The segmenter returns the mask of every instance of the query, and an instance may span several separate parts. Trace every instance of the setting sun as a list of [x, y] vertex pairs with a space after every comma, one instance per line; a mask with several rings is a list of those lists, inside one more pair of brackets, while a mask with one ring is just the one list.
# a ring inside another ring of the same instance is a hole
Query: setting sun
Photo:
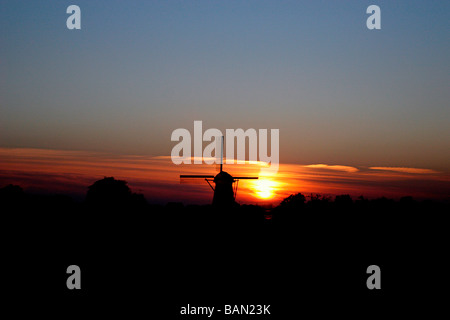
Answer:
[[252, 187], [252, 188], [258, 197], [262, 199], [269, 199], [273, 197], [274, 195], [274, 187], [276, 186], [276, 182], [271, 180], [260, 179], [262, 180], [255, 181], [253, 186]]

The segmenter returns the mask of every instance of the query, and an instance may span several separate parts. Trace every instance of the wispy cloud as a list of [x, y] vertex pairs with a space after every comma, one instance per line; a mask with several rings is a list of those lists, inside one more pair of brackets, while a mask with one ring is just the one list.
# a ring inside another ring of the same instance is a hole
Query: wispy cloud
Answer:
[[305, 165], [304, 167], [308, 168], [319, 169], [323, 169], [341, 171], [348, 172], [350, 173], [359, 171], [359, 169], [351, 166], [340, 165], [336, 165], [318, 164], [312, 164], [310, 165]]
[[401, 167], [369, 167], [369, 169], [374, 170], [385, 171], [389, 171], [405, 173], [416, 174], [436, 174], [440, 172], [430, 169], [419, 168]]

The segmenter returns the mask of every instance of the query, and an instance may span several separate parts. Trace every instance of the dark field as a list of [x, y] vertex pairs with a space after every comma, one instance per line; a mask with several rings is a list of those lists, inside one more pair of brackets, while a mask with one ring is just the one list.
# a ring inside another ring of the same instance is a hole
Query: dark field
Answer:
[[[32, 309], [57, 310], [53, 306], [69, 306], [66, 310], [86, 314], [88, 308], [103, 314], [122, 312], [129, 314], [145, 311], [165, 319], [192, 317], [179, 315], [181, 306], [188, 305], [221, 307], [225, 304], [270, 304], [271, 319], [285, 319], [292, 315], [300, 317], [308, 312], [318, 315], [354, 315], [365, 319], [368, 315], [403, 314], [417, 311], [432, 312], [448, 299], [448, 221], [449, 205], [430, 201], [417, 202], [410, 198], [404, 198], [399, 201], [385, 199], [367, 200], [362, 198], [354, 200], [345, 195], [332, 200], [318, 196], [304, 197], [299, 195], [286, 199], [280, 206], [269, 211], [256, 206], [239, 206], [227, 209], [208, 206], [185, 206], [174, 203], [163, 206], [152, 206], [136, 194], [125, 200], [115, 197], [108, 200], [75, 202], [68, 196], [40, 196], [25, 194], [19, 188], [6, 187], [1, 192], [2, 211], [4, 288], [9, 302], [24, 306], [15, 309], [17, 313], [28, 312]], [[73, 263], [81, 268], [81, 290], [67, 290], [67, 267]], [[368, 265], [378, 265], [381, 269], [381, 290], [369, 290], [366, 285]], [[214, 314], [213, 318], [231, 318], [220, 314]]]

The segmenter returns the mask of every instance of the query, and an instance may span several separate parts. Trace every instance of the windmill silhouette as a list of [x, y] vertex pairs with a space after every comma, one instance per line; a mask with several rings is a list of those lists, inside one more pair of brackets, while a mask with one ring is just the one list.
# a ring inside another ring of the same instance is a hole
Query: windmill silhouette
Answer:
[[[204, 179], [212, 189], [214, 193], [212, 205], [223, 208], [224, 207], [231, 207], [237, 204], [235, 200], [237, 192], [239, 180], [258, 179], [258, 177], [246, 177], [242, 176], [234, 177], [229, 174], [223, 170], [223, 150], [224, 138], [222, 135], [221, 140], [221, 151], [220, 170], [217, 175], [180, 175], [180, 179]], [[233, 183], [236, 183], [234, 189], [233, 187]], [[214, 183], [215, 187], [210, 183], [212, 182]]]

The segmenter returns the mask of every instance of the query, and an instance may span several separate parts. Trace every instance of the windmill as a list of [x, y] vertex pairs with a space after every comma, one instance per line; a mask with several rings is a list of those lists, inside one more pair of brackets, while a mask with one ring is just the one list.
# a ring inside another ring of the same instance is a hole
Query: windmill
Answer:
[[[223, 150], [224, 138], [222, 135], [221, 140], [221, 151], [220, 170], [217, 175], [180, 175], [180, 179], [192, 179], [190, 178], [199, 179], [204, 179], [208, 184], [214, 192], [212, 206], [226, 207], [230, 207], [236, 204], [235, 200], [237, 192], [239, 180], [258, 179], [258, 177], [246, 177], [242, 176], [234, 177], [229, 174], [223, 170]], [[236, 183], [234, 189], [233, 187], [233, 183]], [[210, 183], [213, 182], [215, 186]]]

